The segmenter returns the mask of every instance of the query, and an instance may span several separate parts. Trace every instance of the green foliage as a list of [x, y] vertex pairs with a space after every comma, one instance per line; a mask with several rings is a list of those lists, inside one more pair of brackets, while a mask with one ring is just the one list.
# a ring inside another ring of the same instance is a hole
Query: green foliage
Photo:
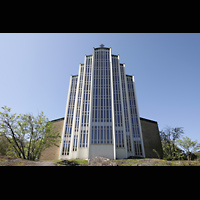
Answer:
[[2, 107], [3, 111], [4, 112], [0, 112], [0, 138], [5, 137], [9, 145], [7, 146], [7, 150], [6, 154], [12, 156], [30, 160], [35, 160], [39, 159], [42, 151], [47, 148], [54, 145], [58, 147], [57, 143], [61, 140], [59, 134], [53, 131], [54, 128], [52, 123], [45, 117], [43, 111], [35, 117], [31, 114], [26, 114], [22, 115], [12, 114], [10, 113], [11, 109], [6, 106]]
[[183, 148], [183, 150], [186, 154], [188, 156], [188, 160], [191, 160], [191, 157], [193, 153], [200, 149], [200, 142], [199, 144], [197, 140], [193, 141], [188, 137], [184, 137], [181, 139], [177, 140], [178, 147], [179, 145], [182, 150]]
[[160, 156], [157, 150], [155, 149], [153, 149], [153, 153], [154, 151], [159, 159], [160, 159]]
[[6, 138], [7, 137], [1, 136], [0, 139], [0, 156], [5, 156], [6, 155], [9, 144], [9, 143]]
[[184, 134], [184, 132], [182, 127], [176, 127], [174, 128], [168, 127], [161, 131], [160, 130], [160, 134], [163, 151], [163, 158], [167, 160], [173, 160], [184, 159], [185, 155], [182, 152], [177, 146], [176, 144], [176, 140], [179, 139], [182, 134]]

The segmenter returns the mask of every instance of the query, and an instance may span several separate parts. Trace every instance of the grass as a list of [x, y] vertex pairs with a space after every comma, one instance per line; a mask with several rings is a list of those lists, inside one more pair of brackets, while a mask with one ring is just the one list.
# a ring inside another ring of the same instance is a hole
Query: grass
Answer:
[[[171, 161], [160, 159], [149, 158], [145, 158], [143, 159], [124, 159], [110, 160], [107, 162], [113, 162], [117, 163], [117, 166], [200, 166], [200, 160], [186, 161], [188, 160], [177, 160]], [[24, 166], [29, 161], [21, 159], [14, 160], [7, 157], [0, 156], [0, 166]], [[68, 161], [78, 164], [79, 166], [81, 165], [90, 166], [87, 160], [79, 159], [68, 159]], [[63, 160], [47, 160], [44, 162], [53, 162], [57, 164], [59, 166], [66, 166], [65, 164], [59, 163]], [[40, 162], [42, 161], [37, 161]]]
[[19, 158], [13, 159], [12, 157], [6, 156], [0, 156], [0, 166], [24, 166], [25, 162], [27, 162], [26, 160], [22, 159], [17, 159]]
[[[113, 162], [117, 163], [118, 166], [200, 166], [200, 160], [189, 161], [185, 160], [179, 160], [171, 161], [160, 159], [149, 158], [145, 158], [143, 159], [122, 159], [110, 160], [107, 162]], [[89, 165], [87, 160], [79, 159], [69, 159], [67, 160], [78, 164], [81, 165], [81, 163], [87, 166], [91, 166]], [[55, 162], [59, 166], [65, 166], [67, 165], [57, 163], [60, 162], [62, 160], [49, 160], [46, 162]]]
[[81, 164], [84, 164], [88, 166], [88, 161], [87, 160], [79, 159], [70, 159], [68, 160], [76, 163], [79, 164], [83, 163]]
[[116, 162], [118, 166], [200, 166], [200, 160], [186, 161], [188, 160], [177, 160], [171, 161], [160, 159], [149, 158], [146, 158], [142, 159], [123, 159], [111, 160], [108, 162]]
[[[79, 165], [83, 164], [87, 166], [88, 166], [88, 161], [83, 159], [67, 159], [67, 160], [75, 163]], [[59, 166], [67, 166], [64, 164], [60, 164], [59, 162], [63, 161], [61, 160], [63, 159], [59, 160], [47, 160], [44, 162], [53, 162], [57, 164]]]
[[[146, 158], [142, 159], [122, 159], [110, 160], [107, 162], [116, 162], [118, 166], [200, 166], [200, 161], [194, 160], [196, 161], [179, 160], [171, 161], [160, 159], [155, 159]], [[86, 165], [87, 166], [91, 166], [89, 165], [87, 160], [79, 159], [67, 159], [70, 161], [76, 163], [80, 165], [81, 163]], [[57, 163], [61, 161], [62, 160], [50, 160], [47, 162], [53, 162]], [[58, 166], [65, 166], [67, 165], [58, 164]]]

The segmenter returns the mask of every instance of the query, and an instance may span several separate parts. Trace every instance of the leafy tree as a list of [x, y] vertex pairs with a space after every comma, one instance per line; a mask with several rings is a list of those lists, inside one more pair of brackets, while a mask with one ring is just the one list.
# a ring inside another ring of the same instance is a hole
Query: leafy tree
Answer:
[[162, 143], [163, 153], [163, 158], [170, 160], [177, 159], [179, 159], [183, 157], [183, 155], [181, 151], [176, 145], [176, 140], [179, 139], [182, 134], [184, 134], [183, 128], [181, 127], [177, 127], [173, 128], [169, 127], [166, 127], [164, 130], [160, 131], [161, 143]]
[[200, 149], [200, 142], [199, 144], [197, 140], [193, 141], [188, 137], [184, 137], [181, 139], [177, 140], [177, 143], [180, 147], [186, 154], [188, 158], [188, 160], [191, 160], [191, 157], [193, 153]]
[[9, 144], [9, 147], [7, 151], [7, 154], [16, 156], [17, 157], [30, 160], [35, 160], [39, 159], [42, 151], [47, 148], [54, 145], [58, 147], [57, 143], [61, 140], [60, 139], [59, 133], [56, 133], [53, 128], [53, 124], [45, 117], [43, 111], [35, 117], [31, 114], [23, 114], [25, 115], [19, 114], [10, 114], [11, 108], [5, 106], [0, 108], [2, 108], [4, 112], [0, 112], [0, 138], [5, 137]]

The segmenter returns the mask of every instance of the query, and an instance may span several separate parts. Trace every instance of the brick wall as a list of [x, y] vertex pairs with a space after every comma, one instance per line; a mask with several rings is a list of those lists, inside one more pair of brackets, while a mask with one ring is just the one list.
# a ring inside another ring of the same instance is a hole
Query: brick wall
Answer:
[[[49, 148], [48, 148], [43, 151], [41, 155], [40, 160], [58, 160], [59, 156], [60, 147], [53, 146]], [[60, 137], [62, 135], [62, 131], [63, 127], [64, 118], [62, 118], [52, 121], [54, 126], [56, 127], [54, 129], [58, 132], [60, 133]], [[60, 146], [59, 142], [58, 145]]]

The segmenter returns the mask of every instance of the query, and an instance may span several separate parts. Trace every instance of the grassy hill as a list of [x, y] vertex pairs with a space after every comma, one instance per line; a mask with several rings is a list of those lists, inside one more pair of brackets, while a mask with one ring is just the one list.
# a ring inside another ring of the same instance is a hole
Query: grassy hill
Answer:
[[143, 159], [122, 159], [114, 161], [110, 161], [112, 162], [116, 162], [118, 166], [200, 166], [200, 161], [191, 161], [183, 160], [169, 161], [161, 159], [152, 159], [147, 158]]
[[31, 161], [18, 158], [9, 157], [5, 156], [0, 156], [0, 166], [200, 166], [200, 161], [198, 160], [192, 161], [182, 160], [170, 161], [159, 159], [151, 159], [147, 158], [143, 159], [125, 159], [109, 160], [105, 160], [98, 162], [90, 162], [89, 165], [87, 160], [79, 159], [59, 160], [39, 161]]

